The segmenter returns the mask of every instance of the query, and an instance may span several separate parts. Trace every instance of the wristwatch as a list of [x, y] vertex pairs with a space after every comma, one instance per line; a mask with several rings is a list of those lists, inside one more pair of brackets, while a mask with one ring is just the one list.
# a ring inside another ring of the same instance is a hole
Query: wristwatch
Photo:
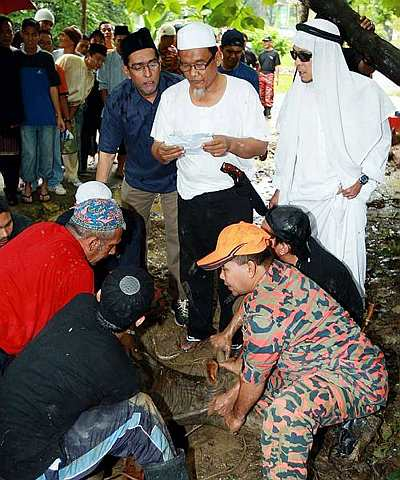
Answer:
[[369, 176], [365, 174], [362, 174], [359, 179], [359, 183], [362, 185], [363, 185], [367, 184], [369, 180]]

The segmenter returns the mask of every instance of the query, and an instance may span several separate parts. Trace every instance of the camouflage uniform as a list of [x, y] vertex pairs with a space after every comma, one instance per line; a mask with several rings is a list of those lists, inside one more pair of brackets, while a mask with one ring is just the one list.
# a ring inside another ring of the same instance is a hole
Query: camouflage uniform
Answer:
[[244, 300], [244, 346], [242, 379], [248, 383], [258, 384], [266, 382], [266, 389], [256, 408], [263, 417], [263, 432], [261, 438], [261, 445], [264, 457], [263, 476], [271, 480], [282, 479], [305, 480], [307, 476], [307, 458], [313, 442], [313, 436], [320, 426], [334, 425], [349, 419], [368, 415], [380, 409], [386, 402], [388, 388], [384, 357], [381, 351], [370, 342], [344, 310], [323, 290], [314, 282], [300, 273], [296, 268], [274, 260], [262, 282]]

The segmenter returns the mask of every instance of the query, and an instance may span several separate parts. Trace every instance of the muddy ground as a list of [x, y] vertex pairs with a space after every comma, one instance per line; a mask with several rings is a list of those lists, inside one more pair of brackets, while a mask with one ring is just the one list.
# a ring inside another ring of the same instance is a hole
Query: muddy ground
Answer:
[[[388, 405], [381, 417], [382, 425], [366, 449], [357, 460], [340, 459], [330, 453], [329, 432], [324, 440], [318, 443], [310, 469], [310, 480], [400, 480], [400, 393], [399, 378], [400, 356], [400, 290], [399, 283], [400, 261], [400, 147], [389, 165], [386, 183], [375, 196], [368, 209], [368, 231], [367, 235], [368, 269], [367, 288], [368, 302], [375, 304], [374, 316], [365, 328], [370, 338], [382, 348], [385, 353], [390, 376], [390, 396]], [[217, 428], [206, 426], [187, 428], [188, 456], [193, 479], [204, 480], [216, 479], [227, 480], [241, 479], [252, 480], [260, 479], [260, 453], [257, 437], [247, 432], [241, 432], [235, 436]], [[207, 344], [190, 353], [179, 353], [177, 345], [184, 335], [184, 330], [176, 326], [168, 306], [164, 231], [162, 214], [159, 203], [155, 203], [152, 214], [152, 228], [149, 240], [149, 267], [159, 287], [163, 290], [157, 323], [143, 333], [142, 339], [147, 348], [158, 355], [166, 365], [189, 373], [204, 374], [204, 361], [214, 355]], [[64, 197], [54, 197], [48, 205], [35, 202], [32, 206], [18, 205], [15, 210], [37, 219], [48, 219], [56, 217], [60, 212], [72, 205], [74, 189], [68, 188], [68, 195]], [[257, 188], [267, 198], [271, 189], [269, 179], [272, 168], [272, 161], [258, 163]], [[115, 198], [119, 199], [119, 182], [114, 180], [113, 190]], [[87, 178], [93, 178], [94, 170]], [[113, 474], [118, 475], [118, 467]]]

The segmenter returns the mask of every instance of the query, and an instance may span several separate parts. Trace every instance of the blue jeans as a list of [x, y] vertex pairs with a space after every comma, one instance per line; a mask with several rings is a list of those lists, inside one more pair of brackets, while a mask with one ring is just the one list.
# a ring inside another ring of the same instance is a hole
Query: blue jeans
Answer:
[[40, 178], [47, 180], [51, 177], [52, 173], [53, 157], [53, 146], [56, 126], [22, 126], [21, 129], [21, 176], [24, 181], [32, 183]]
[[176, 457], [176, 452], [164, 421], [149, 396], [143, 393], [139, 393], [130, 399], [116, 404], [99, 406], [83, 412], [73, 426], [65, 435], [61, 442], [64, 452], [64, 458], [56, 469], [48, 469], [36, 480], [77, 480], [86, 476], [96, 468], [103, 458], [107, 455], [123, 458], [131, 456], [142, 466], [167, 462]]
[[62, 182], [63, 178], [62, 160], [61, 153], [61, 136], [60, 131], [56, 128], [54, 137], [53, 152], [53, 163], [52, 174], [48, 182], [49, 187], [55, 187]]

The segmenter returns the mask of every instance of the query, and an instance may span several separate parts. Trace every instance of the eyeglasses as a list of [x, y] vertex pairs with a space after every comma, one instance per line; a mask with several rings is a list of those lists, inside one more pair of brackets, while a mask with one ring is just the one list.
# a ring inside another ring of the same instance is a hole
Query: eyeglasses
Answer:
[[184, 72], [189, 72], [193, 68], [198, 71], [205, 71], [210, 64], [214, 58], [214, 55], [210, 57], [210, 59], [206, 62], [198, 62], [193, 64], [189, 64], [181, 63], [179, 65], [181, 71]]
[[128, 68], [136, 72], [139, 72], [144, 73], [148, 68], [150, 71], [154, 71], [158, 69], [160, 65], [159, 60], [155, 59], [153, 60], [152, 60], [147, 63], [140, 63], [129, 65], [128, 64]]
[[297, 51], [293, 49], [293, 50], [290, 51], [291, 57], [292, 55], [293, 60], [296, 60], [298, 57], [301, 62], [308, 62], [310, 61], [312, 57], [312, 53], [310, 53], [302, 51]]

